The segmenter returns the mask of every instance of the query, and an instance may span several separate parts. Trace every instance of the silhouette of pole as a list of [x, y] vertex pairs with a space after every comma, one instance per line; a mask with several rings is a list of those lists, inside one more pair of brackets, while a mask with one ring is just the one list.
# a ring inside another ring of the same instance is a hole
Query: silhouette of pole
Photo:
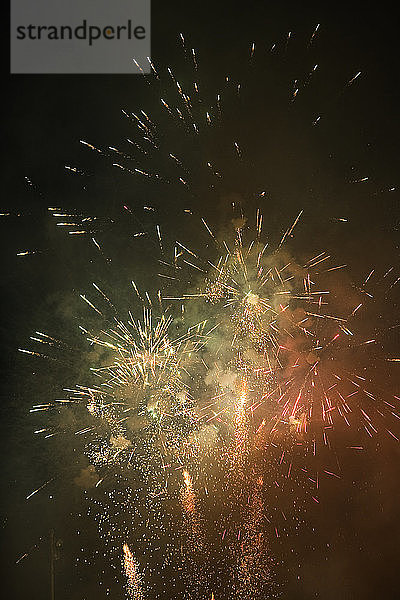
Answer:
[[54, 531], [55, 530], [51, 529], [50, 534], [50, 600], [55, 600], [55, 540]]

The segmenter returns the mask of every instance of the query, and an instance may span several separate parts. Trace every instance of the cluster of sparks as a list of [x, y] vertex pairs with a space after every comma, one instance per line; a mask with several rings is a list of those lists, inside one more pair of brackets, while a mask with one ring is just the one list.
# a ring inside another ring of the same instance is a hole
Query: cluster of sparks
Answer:
[[[340, 270], [328, 264], [329, 256], [324, 252], [299, 265], [283, 247], [286, 233], [273, 251], [262, 241], [261, 216], [258, 210], [255, 240], [243, 241], [251, 230], [244, 218], [233, 221], [233, 244], [218, 240], [207, 226], [216, 248], [225, 251], [215, 262], [207, 261], [187, 248], [169, 267], [178, 275], [188, 254], [193, 255], [189, 268], [195, 271], [194, 288], [179, 297], [158, 293], [160, 316], [155, 318], [149, 294], [141, 295], [133, 283], [136, 300], [142, 305], [143, 319], [135, 320], [131, 312], [126, 323], [114, 315], [112, 326], [95, 333], [81, 326], [90, 346], [99, 348], [101, 366], [91, 366], [91, 373], [99, 382], [91, 386], [77, 385], [62, 402], [87, 407], [87, 426], [76, 432], [87, 438], [86, 452], [95, 486], [107, 486], [117, 470], [130, 488], [139, 469], [143, 488], [154, 498], [177, 494], [183, 510], [185, 549], [183, 559], [195, 565], [212, 552], [205, 531], [207, 512], [200, 497], [223, 495], [225, 506], [217, 520], [224, 539], [239, 519], [233, 556], [232, 587], [237, 597], [254, 598], [267, 588], [272, 598], [271, 565], [265, 537], [265, 508], [263, 497], [264, 482], [276, 477], [292, 478], [306, 475], [311, 484], [310, 497], [317, 503], [321, 476], [341, 477], [329, 467], [311, 475], [310, 459], [316, 456], [320, 445], [330, 448], [334, 426], [353, 428], [358, 439], [361, 426], [368, 438], [383, 433], [398, 441], [394, 423], [399, 417], [395, 407], [396, 399], [379, 394], [367, 370], [370, 350], [376, 345], [376, 339], [362, 339], [356, 329], [356, 318], [371, 295], [364, 286], [355, 291], [356, 304], [346, 314], [332, 315], [329, 289], [319, 287], [317, 279]], [[124, 557], [130, 597], [144, 598], [131, 552], [125, 544]], [[202, 569], [191, 569], [192, 598], [211, 585]], [[100, 306], [83, 294], [82, 298], [100, 319], [107, 320]], [[352, 370], [356, 359], [366, 348], [366, 365], [358, 372]], [[398, 281], [391, 268], [383, 275], [392, 287]], [[103, 302], [117, 312], [107, 295], [95, 284]], [[43, 334], [35, 340], [53, 345], [57, 341]], [[193, 324], [191, 315], [201, 312], [204, 321]], [[264, 472], [265, 455], [276, 470]], [[337, 282], [336, 295], [349, 292]], [[32, 410], [55, 408], [56, 404], [47, 404]], [[175, 472], [181, 472], [183, 480], [176, 479]], [[346, 365], [340, 358], [346, 354]], [[281, 535], [275, 525], [275, 536]]]
[[124, 561], [123, 561], [127, 582], [127, 590], [129, 599], [134, 600], [143, 600], [144, 598], [142, 587], [142, 583], [140, 575], [138, 568], [137, 562], [131, 552], [128, 544], [124, 543], [123, 546]]
[[[274, 246], [263, 231], [263, 213], [257, 209], [254, 225], [234, 205], [235, 215], [227, 225], [228, 236], [217, 235], [204, 217], [198, 220], [213, 249], [204, 256], [188, 243], [166, 240], [156, 224], [154, 239], [161, 253], [162, 272], [158, 274], [164, 286], [152, 301], [150, 293], [141, 294], [133, 281], [134, 308], [125, 321], [105, 292], [93, 283], [104, 309], [87, 294], [80, 295], [101, 322], [97, 330], [80, 327], [96, 357], [87, 374], [91, 381], [67, 390], [66, 399], [33, 407], [33, 411], [59, 409], [60, 405], [70, 405], [84, 421], [75, 433], [84, 436], [88, 466], [81, 475], [82, 487], [106, 488], [110, 499], [115, 479], [129, 491], [125, 507], [132, 501], [132, 488], [140, 488], [161, 512], [159, 503], [168, 498], [178, 499], [182, 523], [182, 560], [191, 563], [187, 597], [223, 598], [217, 592], [218, 574], [208, 576], [199, 565], [205, 556], [212, 562], [226, 543], [233, 597], [250, 599], [275, 597], [272, 562], [266, 534], [268, 522], [277, 539], [280, 535], [273, 509], [265, 504], [266, 493], [285, 494], [297, 477], [310, 484], [310, 498], [317, 502], [321, 476], [340, 477], [329, 465], [319, 473], [312, 463], [321, 448], [332, 449], [334, 428], [353, 428], [357, 440], [351, 448], [362, 449], [360, 430], [369, 438], [383, 434], [397, 441], [398, 399], [383, 392], [368, 370], [378, 339], [366, 339], [357, 328], [357, 319], [364, 314], [372, 295], [368, 287], [378, 275], [372, 272], [359, 287], [339, 277], [346, 265], [336, 265], [324, 250], [307, 259], [294, 258], [288, 244], [303, 216], [300, 212]], [[216, 104], [205, 111], [196, 80], [190, 94], [168, 69], [178, 101], [176, 106], [162, 98], [160, 103], [171, 120], [193, 137], [222, 118], [222, 95], [216, 94]], [[189, 170], [174, 152], [167, 152], [168, 175], [152, 172], [146, 166], [127, 166], [135, 157], [114, 147], [104, 151], [85, 141], [90, 150], [121, 157], [115, 167], [149, 179], [191, 187]], [[138, 136], [129, 144], [151, 165], [154, 152], [162, 156], [166, 145], [157, 125], [143, 110], [138, 114], [124, 112], [135, 125]], [[105, 219], [51, 207], [50, 212], [73, 235], [87, 235], [101, 254], [107, 256], [99, 240]], [[126, 540], [130, 528], [123, 526], [123, 563], [128, 599], [147, 599], [140, 566]], [[63, 349], [63, 342], [40, 332], [31, 338], [36, 342]], [[393, 267], [382, 274], [383, 285], [391, 291], [399, 280]], [[207, 161], [207, 173], [217, 182], [223, 177], [212, 161]], [[211, 541], [205, 522], [214, 521], [219, 542]], [[197, 58], [181, 39], [197, 73]], [[237, 160], [243, 160], [240, 144], [232, 142]], [[131, 231], [133, 237], [150, 237], [149, 231]], [[291, 102], [297, 98], [301, 84], [296, 80]], [[159, 83], [161, 77], [152, 62], [153, 78]], [[400, 360], [395, 357], [382, 357], [383, 364]], [[117, 534], [111, 541], [121, 549]], [[346, 85], [350, 85], [360, 76], [358, 72]], [[44, 353], [22, 349], [41, 357]], [[144, 211], [155, 212], [154, 208], [145, 206]], [[43, 427], [46, 438], [53, 434]], [[313, 43], [318, 27], [308, 43]], [[258, 195], [262, 204], [265, 192]]]

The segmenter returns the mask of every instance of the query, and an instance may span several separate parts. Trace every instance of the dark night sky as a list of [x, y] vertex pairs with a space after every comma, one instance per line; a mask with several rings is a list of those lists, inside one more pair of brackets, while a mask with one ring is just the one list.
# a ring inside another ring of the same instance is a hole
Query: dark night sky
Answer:
[[[263, 211], [281, 228], [304, 207], [308, 226], [317, 230], [311, 245], [332, 244], [335, 255], [349, 264], [357, 277], [367, 272], [370, 266], [398, 265], [398, 192], [388, 193], [388, 188], [398, 187], [399, 85], [397, 62], [398, 36], [390, 4], [377, 3], [372, 10], [356, 6], [347, 7], [263, 2], [251, 2], [235, 6], [230, 2], [155, 2], [152, 9], [152, 59], [162, 67], [179, 61], [178, 33], [182, 31], [199, 53], [204, 88], [221, 73], [237, 71], [254, 105], [248, 122], [232, 122], [232, 129], [240, 132], [253, 167], [249, 176], [232, 174], [231, 193], [242, 193], [255, 178], [257, 189], [268, 189], [275, 205]], [[173, 213], [186, 203], [171, 192], [155, 199], [141, 183], [133, 188], [131, 180], [109, 169], [79, 144], [80, 138], [99, 145], [119, 145], [129, 127], [121, 115], [121, 108], [157, 110], [157, 102], [138, 76], [3, 76], [6, 105], [3, 111], [2, 209], [18, 210], [25, 216], [0, 223], [1, 254], [3, 259], [1, 328], [3, 369], [1, 410], [2, 438], [2, 550], [3, 584], [10, 598], [46, 599], [47, 583], [45, 541], [20, 565], [14, 561], [53, 526], [67, 532], [81, 499], [63, 483], [57, 484], [58, 504], [49, 502], [48, 493], [28, 504], [24, 497], [52, 474], [55, 456], [40, 440], [33, 439], [30, 406], [54, 395], [71, 381], [64, 365], [55, 365], [53, 374], [45, 364], [34, 368], [14, 349], [26, 345], [31, 332], [44, 327], [62, 336], [74, 317], [68, 314], [67, 301], [96, 277], [108, 278], [94, 264], [88, 268], [79, 240], [73, 245], [51, 227], [45, 211], [48, 206], [79, 207], [84, 201], [89, 210], [116, 213], [123, 202], [157, 205], [165, 228], [174, 227]], [[347, 458], [348, 470], [339, 484], [331, 481], [321, 493], [321, 504], [310, 511], [317, 534], [306, 533], [276, 549], [287, 562], [283, 599], [366, 600], [398, 598], [399, 498], [399, 445], [383, 440], [378, 448], [371, 445], [369, 457]], [[283, 86], [316, 62], [321, 66], [315, 86], [293, 107]], [[64, 568], [65, 589], [59, 589], [59, 599], [104, 598], [91, 593], [90, 583], [75, 578], [69, 562]], [[66, 173], [63, 165], [81, 165], [94, 174], [85, 193]], [[216, 207], [207, 196], [201, 209], [217, 226], [222, 224], [227, 201]], [[123, 274], [116, 284], [123, 285], [137, 252], [115, 248], [115, 259], [121, 261]], [[275, 41], [282, 45], [288, 30], [293, 32], [293, 46], [271, 63], [266, 51]], [[255, 69], [243, 73], [239, 57], [247, 52], [253, 39], [260, 50]], [[333, 216], [348, 216], [346, 230], [319, 227]], [[22, 260], [15, 257], [17, 250], [40, 247], [44, 254]], [[311, 52], [305, 47], [316, 23], [322, 24]], [[361, 70], [360, 80], [343, 92], [344, 83]], [[320, 111], [323, 115], [319, 129], [311, 127], [311, 117]], [[368, 185], [356, 187], [350, 180], [369, 175]], [[307, 229], [299, 231], [299, 245], [310, 237]], [[395, 304], [387, 320], [398, 320]], [[398, 353], [398, 338], [389, 341]], [[25, 176], [34, 182], [33, 188], [26, 185]], [[301, 570], [293, 555], [301, 555]]]

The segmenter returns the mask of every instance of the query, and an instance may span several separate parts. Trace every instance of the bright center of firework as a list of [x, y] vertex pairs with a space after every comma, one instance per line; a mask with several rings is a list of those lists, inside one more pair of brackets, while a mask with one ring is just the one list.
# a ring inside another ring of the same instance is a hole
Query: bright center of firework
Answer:
[[188, 471], [184, 470], [183, 472], [183, 476], [186, 487], [186, 488], [188, 491], [192, 489], [192, 479]]
[[159, 408], [159, 402], [157, 401], [149, 401], [147, 405], [147, 411], [153, 418], [157, 418], [155, 417], [159, 416], [160, 409]]
[[259, 303], [260, 299], [260, 297], [252, 292], [248, 292], [248, 293], [245, 298], [246, 305], [255, 306]]
[[242, 422], [245, 416], [245, 410], [247, 402], [248, 397], [247, 394], [247, 385], [245, 380], [243, 380], [241, 387], [240, 393], [237, 404], [236, 413], [236, 420], [237, 424], [242, 424]]

